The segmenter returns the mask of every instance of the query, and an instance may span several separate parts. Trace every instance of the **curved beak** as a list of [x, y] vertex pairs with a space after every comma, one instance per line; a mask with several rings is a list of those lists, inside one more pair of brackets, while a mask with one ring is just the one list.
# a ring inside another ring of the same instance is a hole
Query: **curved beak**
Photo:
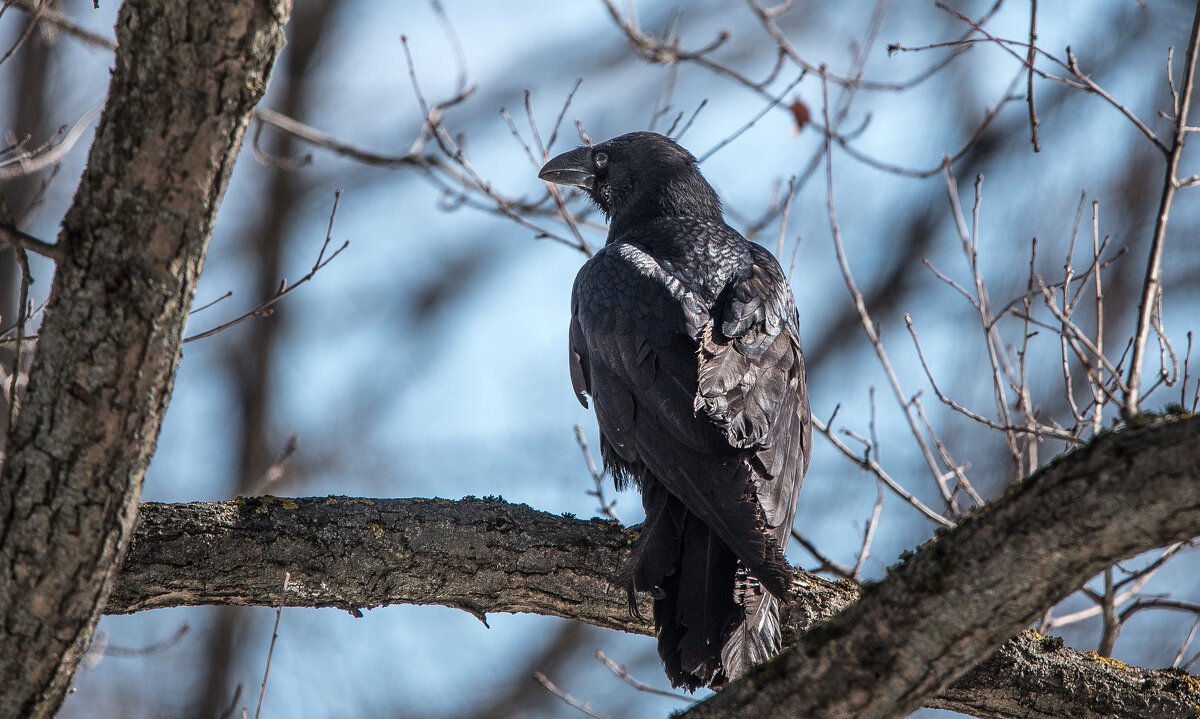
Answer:
[[575, 186], [589, 190], [593, 189], [595, 176], [591, 169], [591, 147], [583, 146], [557, 156], [548, 161], [539, 171], [538, 178], [557, 184]]

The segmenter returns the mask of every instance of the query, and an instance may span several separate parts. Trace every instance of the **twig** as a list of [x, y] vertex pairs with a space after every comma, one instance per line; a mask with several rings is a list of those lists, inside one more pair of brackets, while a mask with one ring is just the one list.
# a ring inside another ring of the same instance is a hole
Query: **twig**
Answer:
[[273, 630], [272, 637], [270, 641], [268, 655], [255, 714], [255, 719], [259, 719], [264, 698], [275, 644], [278, 634], [278, 629], [284, 604], [286, 600], [286, 596], [290, 580], [290, 572], [285, 572], [285, 577], [279, 605], [277, 609]]
[[840, 440], [830, 428], [818, 418], [814, 417], [812, 421], [814, 429], [832, 443], [841, 454], [862, 469], [869, 472], [882, 482], [894, 493], [929, 519], [943, 526], [954, 527], [955, 523], [936, 512], [923, 503], [900, 485], [895, 479], [891, 477], [877, 461], [868, 457], [860, 457], [850, 447]]
[[[9, 59], [33, 34], [36, 28], [41, 15], [49, 6], [49, 2], [41, 2], [36, 4], [31, 12], [33, 16], [29, 23], [19, 36], [10, 49], [0, 56], [0, 66]], [[0, 7], [1, 12], [4, 7]]]
[[72, 149], [95, 119], [99, 116], [104, 103], [97, 103], [80, 117], [58, 143], [34, 153], [20, 153], [18, 156], [0, 161], [0, 181], [7, 180], [32, 174], [48, 166], [56, 163]]
[[687, 133], [700, 113], [708, 104], [708, 98], [703, 98], [692, 113], [684, 123], [678, 130], [678, 133], [675, 133], [675, 127], [672, 127], [667, 134], [677, 140]]
[[[1104, 307], [1102, 285], [1098, 264], [1102, 247], [1099, 243], [1098, 201], [1094, 200], [1092, 206], [1092, 230], [1093, 264], [1096, 268], [1094, 276], [1094, 290], [1096, 321], [1096, 346], [1099, 353], [1103, 353], [1104, 329]], [[1094, 404], [1092, 429], [1093, 435], [1098, 434], [1102, 428], [1102, 417], [1104, 408], [1107, 403], [1108, 397], [1101, 388], [1089, 383], [1093, 397]], [[1102, 377], [1100, 363], [1097, 359], [1092, 376]]]
[[227, 719], [232, 716], [236, 710], [236, 708], [243, 690], [243, 686], [240, 682], [236, 687], [230, 702], [222, 713], [218, 717], [218, 719]]
[[598, 468], [590, 452], [583, 429], [579, 424], [574, 424], [574, 430], [575, 436], [584, 458], [588, 470], [595, 484], [595, 489], [587, 491], [588, 496], [596, 497], [600, 504], [599, 511], [605, 516], [614, 520], [619, 520], [613, 510], [617, 502], [616, 498], [610, 502], [606, 501], [604, 494], [603, 474]]
[[227, 291], [226, 293], [202, 306], [192, 309], [189, 314], [192, 315], [209, 308], [226, 299], [233, 295], [233, 291]]
[[1036, 27], [1037, 7], [1037, 0], [1031, 0], [1029, 40], [1029, 46], [1026, 61], [1028, 67], [1027, 82], [1027, 100], [1031, 133], [1031, 140], [1035, 153], [1040, 151], [1040, 144], [1038, 134], [1038, 125], [1040, 124], [1036, 111], [1034, 92], [1034, 76], [1035, 48], [1037, 37]]
[[[923, 455], [935, 480], [941, 473], [937, 461], [919, 429], [879, 335], [878, 330], [866, 307], [864, 298], [856, 285], [845, 254], [834, 198], [831, 133], [827, 131], [825, 135], [825, 150], [827, 213], [833, 238], [835, 252], [844, 281], [865, 332], [888, 379], [894, 395], [903, 411], [911, 432]], [[829, 127], [828, 102], [828, 90], [822, 67], [822, 111], [826, 127]], [[936, 515], [941, 523], [954, 524], [940, 515]], [[864, 460], [879, 464], [868, 458]]]
[[[1135, 598], [1158, 570], [1173, 556], [1191, 543], [1185, 542], [1178, 542], [1166, 548], [1155, 561], [1124, 579], [1112, 585], [1114, 595], [1110, 602], [1114, 608], [1121, 606]], [[1081, 592], [1094, 601], [1094, 606], [1068, 614], [1056, 617], [1045, 623], [1046, 631], [1080, 622], [1101, 615], [1103, 611], [1101, 596], [1085, 587]]]
[[1121, 612], [1120, 618], [1122, 623], [1136, 612], [1148, 609], [1164, 609], [1178, 611], [1192, 614], [1200, 618], [1200, 604], [1160, 598], [1138, 599]]
[[657, 689], [642, 682], [630, 675], [624, 665], [620, 665], [612, 660], [601, 650], [597, 650], [594, 655], [616, 676], [638, 691], [679, 700], [691, 704], [696, 700], [692, 697], [673, 692]]
[[318, 271], [325, 267], [349, 245], [349, 240], [345, 242], [326, 258], [325, 253], [331, 242], [332, 230], [342, 191], [340, 189], [335, 191], [334, 201], [329, 220], [327, 233], [318, 253], [316, 260], [308, 273], [294, 284], [288, 285], [286, 279], [281, 281], [279, 288], [273, 296], [253, 309], [229, 321], [211, 329], [183, 339], [185, 343], [207, 338], [232, 327], [248, 319], [266, 317], [272, 314], [272, 306], [296, 289], [312, 279]]
[[467, 56], [464, 50], [462, 42], [440, 0], [431, 0], [430, 5], [442, 28], [444, 34], [454, 54], [456, 71], [456, 88], [461, 95], [468, 87], [468, 77]]
[[92, 649], [108, 657], [142, 657], [152, 655], [170, 648], [178, 644], [190, 629], [188, 623], [182, 623], [170, 637], [144, 646], [135, 648], [116, 646], [107, 643], [102, 647]]
[[266, 108], [258, 108], [253, 115], [253, 119], [259, 123], [269, 125], [309, 143], [367, 165], [385, 167], [414, 166], [423, 166], [434, 163], [437, 159], [410, 152], [404, 155], [384, 155], [364, 150], [339, 140], [330, 135], [298, 121], [290, 117]]
[[[536, 206], [518, 205], [501, 195], [475, 170], [457, 141], [441, 123], [443, 110], [451, 105], [461, 101], [472, 88], [465, 88], [449, 100], [430, 106], [424, 97], [406, 37], [401, 35], [401, 42], [409, 72], [410, 81], [425, 122], [418, 144], [429, 138], [433, 139], [443, 154], [461, 170], [462, 174], [454, 178], [457, 183], [486, 197], [493, 204], [480, 207], [504, 216], [521, 226], [534, 231], [537, 238], [551, 239], [581, 251], [590, 257], [592, 252], [589, 244], [578, 233], [574, 242], [532, 223], [524, 214], [529, 211], [536, 210]], [[464, 191], [459, 191], [458, 200], [470, 202]], [[551, 196], [557, 189], [550, 189]]]
[[267, 492], [269, 486], [283, 479], [286, 462], [294, 455], [298, 447], [298, 436], [294, 434], [289, 437], [284, 448], [269, 467], [265, 470], [256, 483], [245, 492], [245, 496], [257, 496]]
[[1073, 444], [1084, 444], [1082, 440], [1069, 433], [1034, 422], [1033, 426], [1026, 426], [998, 423], [961, 405], [943, 393], [935, 380], [926, 360], [922, 347], [910, 316], [906, 314], [905, 321], [915, 346], [919, 360], [930, 384], [939, 400], [950, 408], [971, 419], [992, 429], [1008, 433], [1024, 433], [1038, 438], [1059, 440]]
[[580, 76], [576, 80], [568, 94], [557, 116], [545, 148], [548, 152], [554, 145], [563, 120], [576, 92], [579, 88], [583, 80]]
[[1034, 73], [1045, 79], [1056, 81], [1077, 89], [1082, 89], [1093, 93], [1101, 97], [1127, 117], [1155, 146], [1165, 153], [1167, 149], [1154, 133], [1135, 115], [1079, 69], [1075, 56], [1068, 46], [1067, 50], [1068, 58], [1066, 62], [1033, 47], [1030, 48], [1070, 72], [1075, 81], [1053, 75], [1037, 69], [1009, 47], [1027, 47], [1027, 43], [999, 38], [987, 32], [979, 25], [966, 16], [938, 1], [936, 6], [969, 25], [996, 45], [1016, 58], [1028, 72]]
[[965, 491], [975, 504], [981, 506], [985, 503], [966, 476], [964, 470], [970, 467], [969, 463], [960, 464], [953, 459], [941, 438], [935, 433], [931, 424], [925, 415], [922, 404], [918, 397], [913, 397], [912, 403], [926, 432], [930, 437], [938, 451], [943, 463], [949, 467], [949, 471], [939, 478], [938, 486], [944, 486], [945, 481], [952, 475], [956, 478], [956, 486], [947, 501], [947, 511], [956, 516], [961, 513], [956, 497], [959, 490]]
[[112, 51], [116, 50], [116, 43], [111, 39], [88, 30], [79, 25], [62, 12], [51, 7], [49, 3], [32, 0], [17, 0], [14, 5], [28, 14], [40, 13], [40, 20], [51, 24], [67, 34], [95, 46]]
[[310, 152], [298, 157], [283, 157], [272, 154], [261, 147], [261, 137], [263, 128], [266, 123], [260, 121], [256, 123], [255, 129], [252, 136], [251, 148], [256, 159], [261, 163], [271, 168], [283, 171], [295, 171], [312, 163], [314, 158]]
[[852, 570], [852, 576], [856, 581], [860, 578], [862, 570], [869, 555], [875, 531], [878, 525], [884, 500], [884, 484], [877, 480], [877, 498], [872, 513], [865, 528], [863, 540], [857, 558], [856, 563]]
[[1188, 647], [1191, 643], [1200, 627], [1200, 614], [1199, 612], [1189, 632], [1187, 637], [1181, 646], [1171, 665], [1173, 667], [1178, 667]]
[[793, 527], [791, 531], [791, 536], [820, 563], [820, 566], [812, 571], [817, 572], [823, 572], [827, 571], [843, 579], [853, 579], [853, 572], [851, 567], [834, 561], [822, 552], [809, 540], [803, 534]]
[[[1109, 373], [1120, 390], [1127, 393], [1129, 390], [1121, 378], [1122, 373], [1106, 358], [1093, 341], [1088, 338], [1058, 307], [1054, 300], [1054, 293], [1039, 275], [1036, 280], [1042, 293], [1045, 305], [1062, 325], [1064, 330], [1068, 332], [1070, 338], [1082, 344], [1104, 368]], [[1031, 318], [1031, 322], [1055, 331], [1059, 329]], [[1077, 353], [1083, 358], [1083, 352], [1076, 347]]]
[[[984, 279], [978, 261], [979, 218], [982, 199], [982, 173], [976, 176], [971, 228], [967, 228], [959, 198], [959, 191], [950, 161], [947, 157], [944, 161], [944, 169], [952, 214], [957, 226], [964, 253], [974, 284], [974, 304], [980, 319], [992, 374], [993, 395], [997, 413], [1002, 426], [1012, 428], [1014, 424], [1009, 413], [1005, 377], [1012, 375], [1011, 369], [1006, 362], [997, 333]], [[1014, 461], [1018, 478], [1023, 477], [1028, 468], [1024, 467], [1015, 432], [1010, 429], [1005, 429], [1005, 438]]]
[[[947, 57], [909, 79], [898, 82], [875, 82], [863, 80], [858, 74], [851, 76], [839, 76], [835, 74], [828, 74], [829, 81], [844, 87], [877, 91], [902, 91], [916, 86], [933, 76], [966, 50], [966, 46], [958, 48]], [[777, 9], [766, 9], [756, 0], [750, 0], [749, 4], [759, 17], [769, 35], [796, 65], [810, 72], [816, 72], [818, 67], [803, 59], [789, 41], [786, 34], [774, 21], [774, 17], [789, 9], [787, 5]], [[1002, 0], [998, 0], [978, 22], [979, 27], [985, 24], [1000, 7]], [[946, 45], [952, 46], [961, 45], [974, 31], [969, 31], [956, 41]], [[888, 46], [889, 53], [899, 48], [895, 46]]]
[[597, 719], [613, 719], [607, 715], [593, 709], [585, 703], [575, 698], [557, 686], [541, 672], [534, 672], [533, 675], [548, 691], [557, 696], [569, 705], [588, 715]]
[[805, 78], [805, 73], [801, 73], [778, 94], [771, 97], [766, 105], [748, 121], [736, 130], [724, 138], [711, 148], [698, 157], [697, 163], [702, 163], [750, 129], [760, 120], [773, 109], [780, 106], [781, 101]]
[[16, 248], [27, 250], [60, 263], [66, 257], [61, 245], [46, 242], [6, 224], [0, 224], [0, 239]]
[[794, 175], [788, 179], [788, 190], [783, 205], [777, 248], [776, 257], [781, 259], [783, 254], [787, 224], [791, 205], [795, 196], [796, 186], [796, 176]]
[[1187, 134], [1187, 123], [1195, 80], [1195, 69], [1200, 40], [1200, 5], [1194, 15], [1185, 62], [1185, 74], [1180, 90], [1179, 104], [1171, 147], [1168, 156], [1162, 192], [1138, 310], [1138, 318], [1122, 412], [1127, 420], [1140, 410], [1140, 385], [1144, 355], [1153, 315], [1158, 304], [1161, 291], [1161, 269], [1164, 243], [1172, 205], [1178, 187], [1177, 174]]

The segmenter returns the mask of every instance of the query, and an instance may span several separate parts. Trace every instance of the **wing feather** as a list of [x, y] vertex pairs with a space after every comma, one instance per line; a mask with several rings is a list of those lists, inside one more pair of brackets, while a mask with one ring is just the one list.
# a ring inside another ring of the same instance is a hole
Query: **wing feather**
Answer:
[[[571, 348], [582, 357], [577, 366], [586, 370], [585, 388], [590, 388], [601, 432], [615, 456], [634, 468], [642, 465], [720, 537], [771, 592], [782, 595], [789, 575], [778, 538], [774, 542], [765, 530], [775, 526], [756, 499], [755, 477], [743, 446], [731, 444], [719, 419], [696, 410], [698, 378], [703, 362], [698, 357], [698, 337], [704, 327], [712, 325], [704, 301], [646, 256], [633, 255], [627, 247], [608, 245], [589, 262], [576, 280], [575, 303], [580, 347]], [[736, 393], [737, 383], [730, 386], [730, 398]]]
[[808, 464], [811, 448], [811, 431], [797, 313], [785, 276], [776, 260], [761, 246], [751, 245], [752, 264], [747, 274], [731, 283], [717, 300], [700, 340], [698, 382], [695, 407], [722, 428], [730, 445], [754, 451], [751, 461], [756, 495], [780, 548], [785, 545], [795, 510], [795, 500]]

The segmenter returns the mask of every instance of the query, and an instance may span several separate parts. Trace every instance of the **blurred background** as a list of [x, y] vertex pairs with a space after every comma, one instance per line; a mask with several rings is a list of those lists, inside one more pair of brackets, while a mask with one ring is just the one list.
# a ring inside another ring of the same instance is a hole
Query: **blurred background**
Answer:
[[[634, 130], [669, 132], [699, 157], [735, 228], [779, 253], [797, 296], [814, 414], [853, 455], [873, 460], [933, 512], [951, 517], [973, 504], [962, 485], [948, 503], [914, 434], [945, 446], [940, 473], [957, 466], [984, 500], [1068, 446], [1055, 440], [1019, 444], [939, 403], [904, 323], [909, 314], [937, 388], [962, 405], [1001, 423], [988, 345], [978, 311], [924, 261], [974, 294], [975, 281], [948, 196], [942, 158], [949, 155], [992, 309], [1020, 311], [1032, 270], [1051, 285], [1093, 263], [1093, 201], [1103, 259], [1105, 349], [1116, 364], [1132, 331], [1165, 169], [1162, 154], [1113, 103], [1024, 69], [1025, 46], [1001, 47], [932, 2], [797, 3], [767, 21], [754, 3], [530, 2], [504, 6], [473, 0], [413, 3], [299, 0], [263, 106], [373, 155], [368, 163], [252, 120], [215, 229], [195, 306], [232, 295], [192, 316], [188, 334], [198, 334], [252, 309], [310, 271], [325, 235], [337, 188], [343, 190], [331, 237], [350, 246], [265, 316], [186, 345], [171, 404], [142, 496], [147, 502], [209, 501], [247, 494], [463, 497], [493, 495], [555, 513], [593, 516], [601, 510], [573, 426], [597, 446], [594, 419], [572, 397], [565, 356], [570, 287], [587, 248], [603, 244], [603, 218], [572, 197], [582, 233], [574, 236], [535, 174], [543, 159], [530, 120], [544, 143], [563, 112], [551, 155], [581, 143], [579, 126], [596, 141]], [[613, 718], [665, 716], [686, 703], [629, 688], [593, 656], [599, 649], [652, 687], [668, 689], [651, 640], [538, 616], [489, 616], [490, 629], [467, 614], [439, 607], [392, 606], [354, 617], [332, 609], [283, 611], [262, 714], [269, 717], [582, 717], [533, 679], [534, 671]], [[5, 4], [0, 20], [0, 60], [0, 190], [22, 231], [51, 240], [71, 199], [107, 89], [118, 2]], [[256, 702], [276, 612], [267, 608], [191, 608], [104, 618], [63, 717], [237, 717]], [[1037, 46], [1065, 62], [1069, 45], [1080, 68], [1167, 143], [1173, 106], [1166, 62], [1172, 45], [1178, 85], [1194, 7], [1187, 2], [1041, 3], [1036, 16]], [[930, 538], [937, 525], [819, 436], [795, 524], [816, 553], [792, 542], [792, 563], [877, 580], [900, 553]], [[1103, 578], [1065, 601], [1042, 625], [1074, 646], [1152, 668], [1196, 661], [1195, 611], [1133, 610], [1116, 626], [1100, 617], [1104, 601], [1123, 610], [1155, 598], [1200, 605], [1200, 559], [1185, 545], [1152, 573], [1141, 572], [1161, 551], [1115, 567], [1107, 600]], [[1009, 313], [991, 340], [1015, 373], [1027, 376], [1025, 409], [1005, 382], [1004, 407], [1085, 440], [1094, 429], [1084, 372], [1054, 332]], [[1162, 328], [1176, 353], [1179, 378], [1149, 395], [1146, 409], [1191, 403], [1196, 381], [1181, 370], [1200, 308], [1199, 205], [1188, 188], [1176, 200], [1167, 237]], [[993, 36], [1028, 43], [1030, 2], [957, 2], [954, 8]], [[830, 187], [847, 262], [898, 381], [894, 389], [851, 301], [835, 249], [827, 201]], [[6, 248], [0, 251], [0, 314], [6, 327], [16, 315], [19, 269]], [[623, 523], [641, 521], [640, 500], [605, 486], [605, 498]], [[50, 286], [50, 263], [34, 258], [31, 301], [39, 306]], [[1094, 336], [1097, 307], [1085, 292], [1074, 321]], [[433, 138], [412, 78], [427, 109], [472, 90], [440, 114]], [[1151, 343], [1146, 386], [1159, 377], [1159, 344]], [[1033, 87], [1039, 149], [1032, 145], [1028, 88]], [[1070, 71], [1039, 55], [1036, 68], [1068, 78]], [[837, 135], [827, 181], [826, 120]], [[1098, 413], [1104, 427], [1118, 415], [1111, 405]], [[462, 149], [465, 167], [439, 144]], [[1180, 174], [1198, 171], [1189, 151]], [[74, 144], [60, 127], [84, 130]], [[972, 217], [978, 174], [982, 201]]]

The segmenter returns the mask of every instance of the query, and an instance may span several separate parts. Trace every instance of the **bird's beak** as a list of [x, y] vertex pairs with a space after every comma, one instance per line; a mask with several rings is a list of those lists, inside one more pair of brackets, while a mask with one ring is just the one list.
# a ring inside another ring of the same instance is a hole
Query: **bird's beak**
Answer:
[[541, 168], [538, 177], [545, 181], [563, 185], [577, 186], [589, 190], [593, 190], [595, 177], [591, 169], [591, 147], [583, 146], [554, 157]]

